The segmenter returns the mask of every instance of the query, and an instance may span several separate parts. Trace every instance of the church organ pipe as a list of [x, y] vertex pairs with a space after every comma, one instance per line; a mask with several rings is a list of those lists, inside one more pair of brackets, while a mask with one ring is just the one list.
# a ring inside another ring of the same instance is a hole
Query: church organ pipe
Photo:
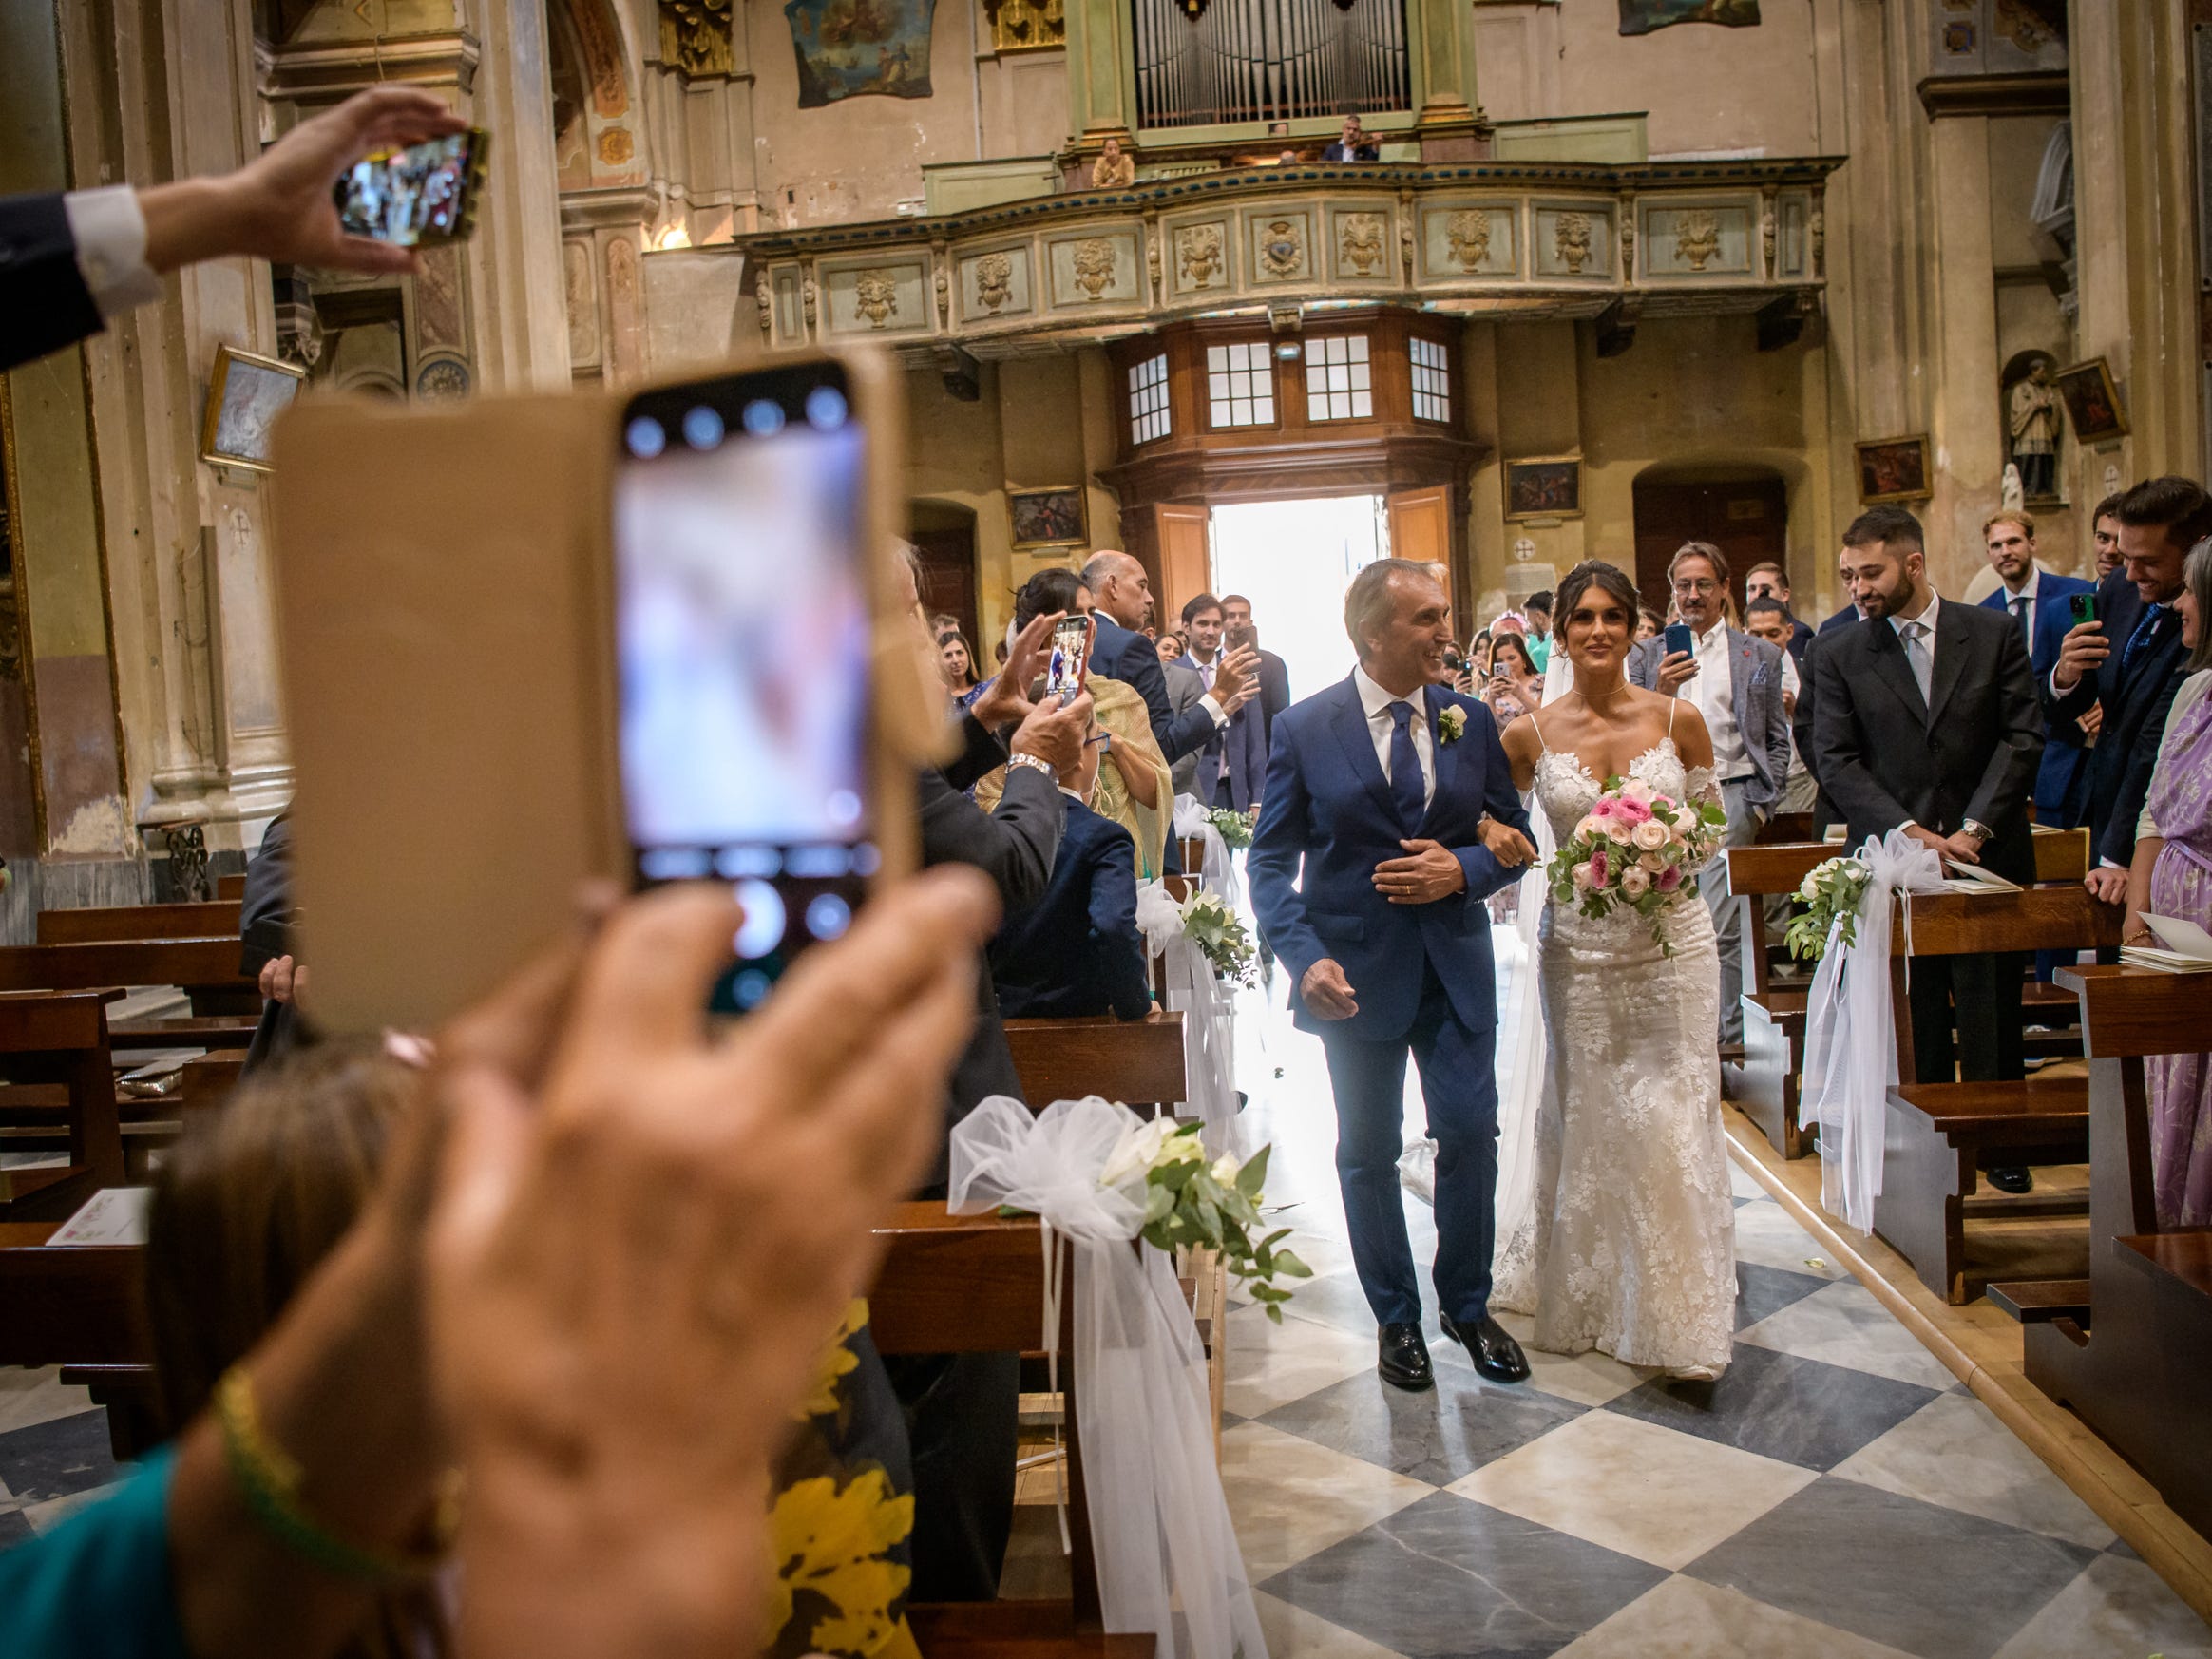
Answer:
[[1357, 0], [1347, 11], [1331, 0], [1209, 0], [1197, 19], [1184, 13], [1180, 0], [1129, 0], [1135, 27], [1140, 126], [1152, 128], [1402, 111], [1410, 107], [1410, 68], [1402, 0]]

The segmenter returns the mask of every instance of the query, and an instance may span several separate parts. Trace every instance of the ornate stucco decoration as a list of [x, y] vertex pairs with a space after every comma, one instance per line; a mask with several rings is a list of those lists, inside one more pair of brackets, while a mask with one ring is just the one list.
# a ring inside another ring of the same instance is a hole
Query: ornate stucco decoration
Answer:
[[1491, 246], [1492, 231], [1489, 212], [1481, 209], [1462, 209], [1451, 213], [1446, 221], [1447, 245], [1451, 257], [1457, 261], [1463, 273], [1473, 273], [1486, 262]]
[[1001, 54], [1062, 48], [1066, 45], [1065, 0], [985, 0], [985, 9], [991, 20], [993, 51]]
[[1370, 213], [1344, 214], [1339, 220], [1340, 258], [1359, 276], [1370, 275], [1382, 264], [1384, 223], [1382, 215]]
[[1185, 280], [1193, 287], [1203, 288], [1210, 285], [1214, 276], [1222, 270], [1223, 238], [1220, 227], [1211, 223], [1178, 228], [1175, 235], [1178, 267]]
[[1268, 275], [1280, 277], [1295, 275], [1305, 263], [1305, 252], [1302, 222], [1294, 219], [1279, 219], [1268, 222], [1259, 246], [1263, 265]]
[[1013, 267], [1010, 256], [1001, 251], [983, 255], [975, 264], [978, 298], [987, 311], [995, 312], [1010, 299]]
[[1158, 223], [1155, 217], [1148, 216], [1145, 221], [1145, 241], [1149, 302], [1155, 305], [1161, 300], [1162, 264]]
[[1703, 272], [1719, 249], [1720, 235], [1715, 212], [1708, 208], [1693, 208], [1685, 211], [1679, 219], [1675, 250], [1677, 257], [1688, 264], [1693, 271]]
[[891, 272], [882, 269], [868, 269], [857, 274], [855, 281], [855, 308], [858, 314], [867, 318], [872, 328], [882, 329], [889, 318], [897, 315], [897, 300], [895, 277]]
[[1115, 257], [1112, 243], [1105, 238], [1090, 238], [1077, 243], [1072, 257], [1077, 282], [1093, 301], [1100, 299], [1114, 279]]
[[758, 275], [755, 285], [755, 297], [758, 327], [765, 342], [772, 334], [773, 315], [773, 303], [768, 273], [763, 268]]
[[1592, 227], [1589, 215], [1581, 212], [1564, 212], [1557, 219], [1554, 246], [1556, 257], [1570, 274], [1580, 274], [1592, 256]]
[[658, 12], [661, 59], [688, 76], [728, 75], [734, 71], [733, 23], [734, 0], [659, 0]]

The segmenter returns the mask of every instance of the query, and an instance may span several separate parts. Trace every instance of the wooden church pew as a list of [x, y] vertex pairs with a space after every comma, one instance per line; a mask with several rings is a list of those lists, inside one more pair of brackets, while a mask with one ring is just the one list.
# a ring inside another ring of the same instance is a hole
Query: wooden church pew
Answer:
[[1111, 1016], [1041, 1020], [1007, 1020], [1004, 1026], [1026, 1100], [1039, 1109], [1056, 1100], [1096, 1095], [1129, 1102], [1178, 1102], [1188, 1098], [1185, 1061], [1185, 1015], [1156, 1008], [1142, 1020], [1122, 1020]]
[[224, 937], [238, 938], [240, 925], [240, 906], [237, 901], [218, 901], [135, 906], [47, 909], [37, 916], [37, 944], [49, 944]]
[[1807, 989], [1774, 985], [1772, 956], [1765, 934], [1764, 901], [1766, 896], [1794, 893], [1809, 871], [1839, 849], [1821, 843], [1798, 842], [1727, 849], [1725, 854], [1729, 891], [1739, 906], [1745, 961], [1743, 1006], [1745, 1034], [1742, 1082], [1732, 1100], [1784, 1158], [1797, 1158], [1811, 1150], [1811, 1138], [1799, 1122], [1799, 1080], [1803, 1062]]
[[0, 1140], [10, 1150], [61, 1152], [67, 1161], [53, 1168], [0, 1171], [0, 1216], [13, 1221], [66, 1218], [100, 1187], [122, 1184], [125, 1168], [105, 1006], [120, 992], [89, 989], [67, 991], [0, 991], [0, 1124], [30, 1133]]

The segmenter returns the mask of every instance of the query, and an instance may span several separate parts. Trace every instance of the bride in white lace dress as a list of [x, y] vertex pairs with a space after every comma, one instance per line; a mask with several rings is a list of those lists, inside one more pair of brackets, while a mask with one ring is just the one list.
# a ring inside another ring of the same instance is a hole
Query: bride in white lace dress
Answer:
[[[1535, 1316], [1534, 1347], [1566, 1354], [1599, 1348], [1624, 1363], [1702, 1381], [1718, 1377], [1731, 1357], [1735, 1297], [1733, 1205], [1721, 1122], [1715, 1030], [1719, 963], [1709, 913], [1686, 882], [1686, 898], [1663, 911], [1664, 946], [1645, 917], [1626, 910], [1597, 920], [1548, 902], [1541, 921], [1537, 981], [1548, 1047], [1543, 1095], [1536, 1108], [1534, 1212], [1500, 1252], [1496, 1303]], [[1555, 647], [1573, 661], [1573, 693], [1516, 721], [1503, 734], [1517, 786], [1534, 791], [1558, 843], [1570, 838], [1611, 775], [1637, 779], [1674, 798], [1720, 801], [1709, 736], [1695, 705], [1630, 685], [1625, 668], [1638, 609], [1635, 591], [1616, 566], [1590, 561], [1570, 573], [1558, 591]]]

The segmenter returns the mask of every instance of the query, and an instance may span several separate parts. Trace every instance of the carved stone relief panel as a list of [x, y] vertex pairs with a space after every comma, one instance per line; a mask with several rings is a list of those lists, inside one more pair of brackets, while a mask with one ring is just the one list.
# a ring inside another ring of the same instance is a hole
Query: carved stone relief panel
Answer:
[[1099, 227], [1048, 238], [1044, 246], [1049, 275], [1049, 303], [1054, 310], [1084, 309], [1110, 304], [1141, 304], [1144, 296], [1136, 230], [1132, 227]]
[[1509, 277], [1518, 275], [1520, 267], [1520, 208], [1516, 200], [1493, 200], [1425, 205], [1421, 213], [1421, 253], [1420, 276], [1426, 280], [1462, 281], [1488, 276]]
[[595, 369], [600, 361], [601, 335], [597, 286], [594, 275], [593, 250], [588, 238], [563, 241], [563, 255], [571, 369]]
[[1538, 203], [1534, 210], [1533, 268], [1536, 276], [1561, 279], [1610, 280], [1614, 276], [1616, 241], [1611, 205], [1603, 201]]
[[802, 301], [802, 276], [798, 265], [783, 265], [773, 269], [771, 279], [772, 284], [772, 330], [774, 342], [779, 345], [799, 345], [806, 340], [806, 325]]
[[1777, 279], [1804, 280], [1812, 276], [1809, 239], [1810, 195], [1804, 192], [1783, 192], [1777, 198], [1775, 257], [1771, 275]]
[[1179, 297], [1191, 294], [1222, 291], [1235, 284], [1231, 261], [1234, 241], [1227, 219], [1211, 219], [1198, 221], [1177, 223], [1167, 233], [1171, 246], [1167, 283], [1170, 294]]
[[923, 258], [890, 257], [833, 266], [824, 262], [819, 275], [827, 300], [826, 335], [927, 334], [932, 332], [932, 293], [928, 264]]
[[1761, 204], [1755, 200], [1707, 201], [1646, 199], [1639, 203], [1642, 225], [1638, 239], [1643, 277], [1655, 281], [1681, 278], [1704, 280], [1727, 276], [1757, 278], [1761, 268]]
[[1314, 280], [1321, 275], [1313, 252], [1313, 211], [1309, 208], [1261, 208], [1247, 210], [1245, 220], [1251, 279], [1256, 285]]
[[986, 322], [992, 319], [1029, 315], [1035, 309], [1032, 274], [1032, 249], [1025, 243], [961, 254], [958, 260], [961, 320], [964, 322]]
[[1331, 211], [1331, 269], [1337, 281], [1377, 281], [1396, 284], [1398, 280], [1398, 246], [1388, 211], [1362, 208]]

